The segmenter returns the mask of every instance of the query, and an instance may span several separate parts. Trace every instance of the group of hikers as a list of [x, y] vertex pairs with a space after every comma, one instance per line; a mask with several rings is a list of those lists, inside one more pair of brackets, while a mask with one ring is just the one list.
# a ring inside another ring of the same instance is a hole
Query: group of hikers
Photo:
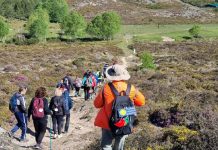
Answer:
[[[9, 108], [15, 115], [17, 123], [9, 133], [12, 138], [18, 129], [21, 129], [22, 133], [19, 139], [21, 143], [26, 141], [27, 121], [30, 121], [31, 115], [35, 130], [35, 137], [36, 145], [32, 148], [38, 149], [42, 149], [41, 143], [46, 132], [48, 121], [48, 115], [51, 115], [53, 127], [53, 138], [61, 138], [63, 133], [67, 133], [69, 128], [71, 110], [73, 106], [73, 101], [70, 95], [70, 90], [75, 89], [75, 93], [74, 96], [80, 96], [80, 91], [82, 87], [84, 90], [84, 99], [87, 100], [93, 99], [95, 94], [94, 106], [100, 109], [95, 120], [94, 125], [102, 128], [101, 149], [106, 150], [123, 150], [126, 137], [133, 132], [134, 127], [137, 123], [137, 112], [134, 106], [141, 106], [145, 104], [146, 100], [144, 96], [132, 85], [126, 82], [130, 79], [130, 75], [124, 66], [118, 64], [114, 64], [110, 67], [109, 64], [105, 64], [102, 74], [99, 70], [95, 73], [88, 70], [84, 73], [83, 78], [76, 77], [74, 82], [68, 74], [57, 84], [54, 97], [51, 98], [50, 102], [46, 99], [47, 95], [47, 91], [45, 87], [40, 87], [36, 90], [35, 95], [30, 104], [27, 110], [25, 96], [28, 87], [22, 86], [20, 87], [18, 92], [13, 95], [10, 100]], [[105, 77], [107, 80], [97, 95], [97, 88], [104, 80]], [[115, 139], [114, 147], [112, 149], [112, 142]], [[65, 125], [64, 124], [64, 118], [66, 118]]]

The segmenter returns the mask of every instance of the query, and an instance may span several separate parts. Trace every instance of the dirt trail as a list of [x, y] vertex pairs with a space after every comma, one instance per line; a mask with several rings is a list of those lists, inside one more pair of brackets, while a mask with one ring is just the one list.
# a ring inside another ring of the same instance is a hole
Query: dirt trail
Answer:
[[[88, 101], [83, 101], [85, 100], [81, 97], [77, 98], [73, 98], [74, 102], [74, 107], [71, 113], [71, 119], [70, 124], [69, 131], [67, 134], [63, 134], [63, 137], [59, 139], [53, 139], [51, 140], [51, 144], [52, 150], [83, 150], [101, 135], [97, 136], [100, 132], [98, 128], [94, 127], [94, 118], [97, 110], [93, 108], [93, 102], [92, 100]], [[19, 145], [18, 150], [27, 149], [32, 149], [32, 146], [35, 145], [34, 132], [34, 128], [32, 124], [30, 122], [29, 127], [33, 132], [31, 136], [31, 134], [27, 134], [27, 136], [28, 142], [24, 143], [20, 143], [17, 139], [17, 138], [20, 134], [20, 132], [16, 133], [16, 135], [14, 139], [12, 139], [12, 143]], [[42, 143], [43, 149], [48, 150], [50, 149], [50, 138], [49, 129], [51, 125], [51, 118], [49, 118], [48, 125], [48, 131], [47, 131]]]

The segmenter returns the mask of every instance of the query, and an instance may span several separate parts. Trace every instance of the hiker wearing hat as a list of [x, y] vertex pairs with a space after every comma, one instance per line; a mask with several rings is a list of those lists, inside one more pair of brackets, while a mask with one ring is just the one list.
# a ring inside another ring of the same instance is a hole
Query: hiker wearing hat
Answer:
[[103, 150], [112, 150], [112, 142], [115, 138], [115, 143], [113, 147], [114, 150], [123, 150], [126, 137], [133, 132], [134, 121], [136, 120], [136, 115], [137, 115], [136, 111], [135, 106], [140, 106], [145, 105], [145, 98], [142, 93], [139, 92], [134, 86], [127, 83], [130, 78], [128, 71], [121, 65], [115, 64], [115, 65], [108, 67], [105, 73], [107, 79], [111, 81], [110, 83], [106, 84], [97, 96], [95, 100], [94, 99], [94, 104], [96, 108], [101, 108], [95, 120], [94, 125], [102, 128], [102, 132], [101, 147]]

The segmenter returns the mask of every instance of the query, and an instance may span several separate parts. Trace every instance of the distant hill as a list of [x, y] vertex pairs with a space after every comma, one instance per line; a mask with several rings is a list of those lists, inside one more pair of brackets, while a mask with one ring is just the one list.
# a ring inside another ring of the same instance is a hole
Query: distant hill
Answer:
[[[78, 10], [87, 17], [86, 18], [90, 19], [97, 14], [106, 11], [117, 11], [122, 16], [124, 24], [140, 24], [157, 23], [161, 23], [165, 24], [170, 23], [194, 23], [192, 22], [205, 23], [218, 22], [217, 16], [215, 11], [200, 8], [183, 2], [179, 0], [90, 0], [68, 0], [70, 7], [74, 10]], [[188, 2], [190, 1], [185, 1]]]

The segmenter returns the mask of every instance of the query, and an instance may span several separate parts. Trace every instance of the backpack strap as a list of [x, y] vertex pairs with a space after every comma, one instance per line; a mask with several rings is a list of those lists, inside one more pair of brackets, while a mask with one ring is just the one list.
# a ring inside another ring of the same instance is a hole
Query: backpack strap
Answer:
[[127, 85], [126, 96], [129, 96], [131, 89], [131, 84], [129, 84]]
[[120, 96], [120, 94], [117, 90], [112, 83], [107, 84], [109, 85], [112, 91], [116, 96]]
[[[108, 84], [113, 92], [116, 96], [120, 96], [120, 94], [117, 90], [112, 83], [110, 83]], [[131, 84], [128, 84], [127, 86], [127, 90], [125, 92], [126, 96], [129, 96], [131, 89]]]

